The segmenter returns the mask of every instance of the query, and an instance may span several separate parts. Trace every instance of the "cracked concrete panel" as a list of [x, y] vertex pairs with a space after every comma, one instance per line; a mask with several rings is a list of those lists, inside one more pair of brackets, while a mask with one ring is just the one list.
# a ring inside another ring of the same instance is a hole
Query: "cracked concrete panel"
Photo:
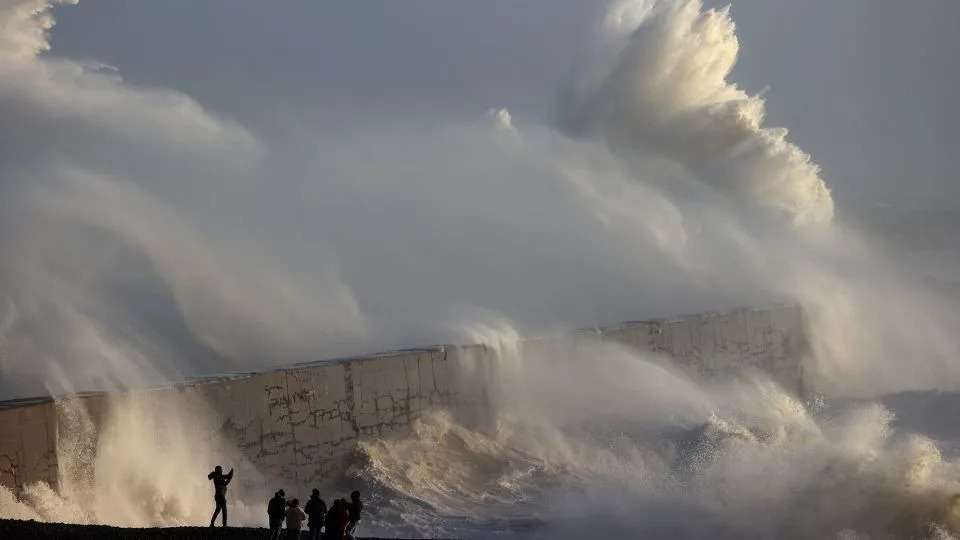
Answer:
[[[291, 441], [289, 424], [282, 419], [286, 417], [285, 376], [282, 372], [268, 372], [249, 376], [192, 384], [182, 388], [179, 397], [198, 409], [198, 434], [212, 449], [224, 452], [234, 450], [262, 468], [262, 472], [265, 477], [279, 476], [281, 465], [286, 460], [293, 461], [293, 454], [284, 455], [285, 445]], [[218, 448], [225, 444], [232, 448]]]
[[0, 483], [17, 493], [26, 485], [42, 481], [56, 487], [57, 481], [56, 430], [56, 413], [52, 402], [27, 405], [11, 409], [0, 409]]
[[311, 373], [309, 369], [299, 369], [286, 372], [285, 381], [285, 390], [286, 408], [284, 418], [286, 422], [289, 440], [286, 454], [290, 453], [291, 459], [284, 461], [281, 466], [281, 473], [282, 477], [293, 481], [295, 485], [300, 485], [302, 478], [313, 466], [313, 457], [320, 442], [317, 432], [313, 426], [313, 417], [311, 413], [311, 406], [314, 391]]
[[714, 319], [714, 335], [716, 339], [717, 348], [714, 352], [715, 366], [715, 371], [722, 372], [736, 368], [749, 353], [749, 345], [745, 319], [743, 311], [721, 314]]
[[791, 350], [794, 346], [793, 338], [790, 334], [789, 327], [784, 325], [785, 319], [790, 315], [777, 311], [770, 311], [768, 320], [770, 325], [769, 330], [764, 335], [764, 348], [769, 351], [769, 365], [773, 368], [780, 368], [790, 356]]
[[24, 457], [28, 473], [23, 477], [27, 483], [42, 481], [56, 487], [57, 474], [56, 439], [56, 412], [53, 403], [48, 403], [25, 410], [23, 427], [32, 435], [24, 438]]
[[356, 435], [349, 420], [341, 413], [346, 408], [343, 369], [341, 365], [311, 366], [308, 370], [298, 371], [295, 377], [288, 379], [288, 390], [295, 399], [291, 404], [291, 417], [294, 439], [296, 443], [295, 452], [297, 470], [295, 476], [298, 485], [316, 484], [330, 472], [324, 466], [332, 459], [355, 448]]
[[319, 456], [334, 456], [344, 444], [355, 443], [357, 434], [353, 426], [352, 404], [348, 403], [345, 383], [345, 364], [334, 364], [311, 369], [311, 378], [314, 391], [314, 401], [311, 405], [311, 420], [320, 442], [317, 451]]
[[450, 394], [453, 389], [449, 379], [448, 369], [448, 354], [442, 355], [430, 355], [430, 367], [435, 390], [430, 397], [431, 404], [436, 405], [444, 405], [450, 402]]
[[718, 348], [718, 341], [719, 337], [716, 328], [717, 321], [720, 317], [716, 315], [710, 315], [696, 319], [695, 328], [691, 330], [695, 336], [694, 341], [698, 357], [697, 363], [700, 373], [705, 374], [717, 373], [719, 367], [715, 357], [715, 352]]
[[775, 349], [782, 344], [779, 334], [772, 326], [769, 310], [752, 310], [745, 313], [745, 321], [748, 337], [749, 352], [747, 359], [751, 364], [762, 367], [767, 367]]
[[662, 343], [665, 348], [664, 352], [670, 356], [682, 367], [692, 373], [701, 373], [706, 369], [699, 346], [700, 342], [699, 337], [701, 333], [699, 327], [701, 321], [697, 319], [683, 319], [685, 320], [672, 321], [663, 325], [663, 334]]
[[279, 478], [292, 479], [290, 474], [294, 459], [294, 453], [286, 386], [286, 372], [272, 372], [251, 379], [254, 384], [244, 387], [239, 393], [242, 399], [253, 400], [261, 399], [264, 404], [259, 429], [244, 434], [251, 440], [259, 443], [255, 459], [266, 468], [269, 473]]
[[777, 381], [787, 388], [802, 394], [804, 390], [802, 365], [809, 353], [809, 347], [804, 329], [803, 312], [798, 306], [781, 306], [770, 311], [771, 326], [777, 330], [777, 338], [782, 342], [774, 349], [771, 369]]
[[749, 352], [748, 336], [746, 330], [746, 323], [742, 312], [716, 315], [712, 321], [713, 333], [715, 340], [716, 347], [714, 351], [714, 372], [725, 372], [738, 366]]
[[376, 400], [382, 391], [379, 387], [379, 373], [395, 360], [393, 357], [381, 357], [371, 361], [361, 361], [354, 364], [354, 377], [359, 383], [360, 392], [355, 396], [355, 405], [356, 423], [362, 433], [370, 433], [369, 429], [377, 426], [377, 411]]
[[357, 424], [362, 435], [379, 437], [407, 431], [409, 425], [413, 420], [412, 403], [420, 401], [420, 396], [412, 392], [408, 382], [408, 365], [419, 363], [420, 353], [389, 356], [361, 362], [358, 365], [360, 384], [363, 391], [357, 402]]
[[415, 401], [419, 402], [419, 397], [413, 392], [407, 382], [406, 371], [406, 362], [417, 362], [420, 355], [406, 355], [396, 358], [377, 375], [379, 388], [385, 393], [378, 396], [375, 402], [377, 411], [378, 434], [381, 436], [389, 434], [404, 432], [413, 420], [411, 408], [411, 403]]
[[[410, 394], [413, 398], [409, 404], [411, 414], [417, 415], [422, 411], [423, 397], [419, 370], [420, 358], [426, 354], [428, 357], [430, 353], [421, 353], [413, 357], [407, 357], [403, 359], [405, 381]], [[477, 366], [471, 365], [471, 370]]]
[[21, 429], [28, 434], [23, 441], [22, 482], [28, 484], [42, 481], [54, 487], [57, 486], [56, 424], [56, 411], [53, 402], [47, 402], [23, 409], [21, 417]]
[[417, 360], [418, 373], [420, 392], [419, 397], [421, 401], [420, 406], [421, 410], [429, 408], [433, 403], [433, 397], [438, 391], [435, 375], [435, 371], [433, 367], [434, 361], [434, 354], [419, 356]]
[[687, 319], [665, 322], [660, 327], [659, 341], [661, 348], [660, 353], [669, 356], [681, 367], [689, 373], [696, 375], [704, 375], [712, 369], [712, 356], [709, 351], [704, 351], [704, 342], [713, 343], [711, 339], [705, 339], [704, 335], [711, 334], [710, 317], [705, 318]]
[[183, 423], [189, 426], [187, 430], [195, 434], [198, 454], [210, 461], [204, 464], [207, 471], [217, 465], [237, 471], [234, 481], [237, 491], [250, 492], [265, 492], [277, 472], [262, 464], [257, 456], [261, 449], [259, 433], [263, 414], [266, 407], [262, 391], [251, 391], [259, 388], [251, 377], [238, 377], [227, 379], [201, 382], [180, 388], [177, 394], [168, 397], [176, 402], [168, 404], [168, 408], [175, 409], [181, 417], [185, 417]]
[[303, 439], [313, 441], [308, 443], [300, 441], [297, 449], [299, 469], [296, 476], [298, 483], [304, 487], [320, 485], [328, 478], [334, 477], [344, 469], [348, 457], [358, 446], [358, 431], [355, 421], [355, 388], [353, 377], [357, 370], [351, 361], [310, 366], [307, 379], [299, 375], [297, 385], [303, 387], [309, 384], [312, 392], [303, 396], [309, 399], [307, 405], [308, 417], [305, 423], [297, 427], [298, 432], [308, 432]]
[[780, 336], [783, 341], [783, 346], [778, 348], [775, 356], [780, 364], [797, 363], [796, 359], [802, 358], [809, 353], [809, 348], [804, 327], [803, 314], [802, 310], [796, 306], [783, 306], [771, 310], [770, 317], [772, 326], [780, 331]]
[[19, 492], [23, 485], [22, 476], [23, 452], [22, 441], [23, 433], [21, 427], [21, 416], [24, 408], [17, 408], [13, 409], [0, 409], [0, 484], [10, 489], [15, 493]]

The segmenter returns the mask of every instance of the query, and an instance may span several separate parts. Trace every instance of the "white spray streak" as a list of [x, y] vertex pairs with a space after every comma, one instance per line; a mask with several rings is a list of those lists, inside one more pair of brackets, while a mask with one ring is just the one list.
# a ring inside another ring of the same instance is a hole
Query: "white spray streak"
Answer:
[[617, 153], [630, 157], [642, 152], [671, 156], [700, 174], [704, 180], [756, 203], [783, 212], [800, 224], [829, 222], [833, 216], [833, 201], [811, 157], [786, 140], [787, 130], [762, 128], [764, 105], [760, 96], [751, 96], [727, 81], [740, 49], [728, 10], [704, 10], [700, 0], [633, 1], [615, 1], [606, 22], [599, 52], [586, 69], [584, 79], [570, 97], [565, 115], [568, 127], [576, 133], [602, 136]]

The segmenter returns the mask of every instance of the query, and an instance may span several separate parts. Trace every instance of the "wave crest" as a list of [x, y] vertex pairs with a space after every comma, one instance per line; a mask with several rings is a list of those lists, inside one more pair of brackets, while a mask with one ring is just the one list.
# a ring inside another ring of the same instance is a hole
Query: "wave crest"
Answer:
[[613, 150], [626, 157], [658, 155], [673, 158], [696, 172], [704, 181], [768, 208], [783, 212], [799, 224], [831, 222], [834, 211], [833, 199], [810, 156], [788, 141], [786, 128], [763, 128], [764, 102], [761, 95], [750, 95], [727, 80], [740, 52], [729, 9], [704, 9], [701, 0], [630, 0], [616, 3], [608, 16], [600, 48], [564, 105], [564, 125], [575, 134], [603, 137]]

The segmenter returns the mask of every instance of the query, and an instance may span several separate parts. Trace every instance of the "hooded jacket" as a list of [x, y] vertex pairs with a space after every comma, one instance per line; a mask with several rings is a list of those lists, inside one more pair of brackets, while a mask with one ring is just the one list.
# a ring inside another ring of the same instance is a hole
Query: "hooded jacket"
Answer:
[[286, 507], [285, 509], [286, 502], [284, 498], [277, 493], [269, 502], [267, 511], [268, 513], [268, 517], [276, 519], [284, 519], [286, 512]]

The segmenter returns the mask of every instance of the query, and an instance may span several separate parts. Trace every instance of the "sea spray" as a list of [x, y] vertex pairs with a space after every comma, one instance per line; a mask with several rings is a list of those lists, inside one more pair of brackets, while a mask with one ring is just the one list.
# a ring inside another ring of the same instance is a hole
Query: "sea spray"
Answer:
[[[476, 431], [464, 428], [447, 414], [429, 415], [417, 421], [410, 437], [361, 444], [370, 462], [361, 474], [386, 494], [376, 518], [379, 527], [400, 521], [428, 535], [468, 533], [473, 537], [573, 538], [588, 534], [658, 535], [679, 538], [822, 538], [856, 534], [873, 539], [948, 531], [956, 526], [951, 499], [960, 488], [959, 462], [945, 461], [932, 440], [892, 429], [893, 414], [876, 403], [850, 402], [845, 413], [820, 415], [808, 412], [796, 398], [760, 376], [705, 382], [677, 373], [676, 379], [690, 385], [656, 385], [660, 392], [649, 392], [649, 374], [660, 371], [659, 362], [608, 346], [582, 347], [566, 358], [526, 356], [521, 362], [526, 369], [507, 369], [502, 375], [511, 381], [500, 398], [511, 405], [497, 412], [496, 430]], [[622, 385], [607, 385], [611, 357], [619, 356], [632, 367], [616, 371]], [[545, 364], [558, 371], [577, 373], [568, 381], [543, 378]], [[589, 402], [589, 419], [570, 412], [581, 409]], [[622, 415], [628, 407], [637, 412], [632, 418]]]

